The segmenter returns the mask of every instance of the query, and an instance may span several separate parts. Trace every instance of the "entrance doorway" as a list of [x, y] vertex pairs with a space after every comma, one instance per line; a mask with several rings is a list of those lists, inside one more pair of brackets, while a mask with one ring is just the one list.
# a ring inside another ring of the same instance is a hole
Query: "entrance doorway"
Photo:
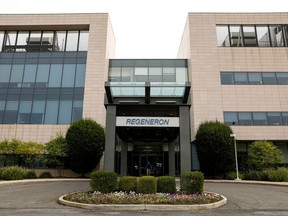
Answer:
[[167, 171], [168, 166], [168, 162], [167, 153], [163, 152], [156, 154], [133, 154], [133, 152], [129, 153], [131, 154], [128, 154], [128, 158], [132, 157], [130, 161], [128, 159], [128, 173], [129, 175], [138, 176], [143, 176], [147, 175], [147, 173], [146, 166], [149, 161], [151, 163], [152, 167], [150, 175], [153, 176], [160, 176], [167, 175], [168, 169]]

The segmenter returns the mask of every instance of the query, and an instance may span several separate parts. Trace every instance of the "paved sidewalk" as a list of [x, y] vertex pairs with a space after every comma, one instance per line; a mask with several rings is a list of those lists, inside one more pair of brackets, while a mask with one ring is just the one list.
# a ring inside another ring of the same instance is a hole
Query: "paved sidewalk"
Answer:
[[[7, 185], [20, 183], [47, 182], [75, 181], [90, 181], [90, 179], [88, 178], [49, 178], [47, 179], [34, 179], [14, 180], [10, 180], [8, 181], [0, 180], [0, 186], [3, 185]], [[281, 186], [288, 187], [288, 182], [276, 182], [262, 181], [242, 180], [217, 180], [210, 179], [203, 181], [206, 183], [223, 183], [242, 184], [253, 184], [262, 185], [277, 186]], [[176, 183], [179, 184], [180, 184], [180, 178], [176, 178]]]

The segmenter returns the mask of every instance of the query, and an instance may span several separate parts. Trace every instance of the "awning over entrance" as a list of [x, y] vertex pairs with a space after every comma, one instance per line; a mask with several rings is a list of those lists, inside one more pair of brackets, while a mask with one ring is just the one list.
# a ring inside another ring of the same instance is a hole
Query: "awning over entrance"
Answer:
[[115, 97], [120, 98], [129, 98], [129, 97], [133, 98], [137, 97], [138, 98], [145, 98], [145, 103], [148, 104], [150, 103], [151, 97], [180, 98], [181, 98], [183, 104], [187, 103], [191, 86], [191, 83], [188, 81], [184, 83], [164, 83], [146, 82], [142, 83], [120, 82], [116, 83], [107, 81], [105, 84], [105, 89], [108, 101], [108, 103], [113, 103]]

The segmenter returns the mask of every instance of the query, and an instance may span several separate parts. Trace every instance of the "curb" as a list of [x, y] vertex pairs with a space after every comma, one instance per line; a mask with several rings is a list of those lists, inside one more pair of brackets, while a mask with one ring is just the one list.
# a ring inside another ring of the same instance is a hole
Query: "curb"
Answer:
[[226, 204], [227, 202], [227, 198], [221, 195], [223, 199], [217, 202], [208, 204], [186, 205], [171, 205], [143, 204], [130, 204], [132, 205], [126, 204], [127, 205], [119, 204], [87, 204], [75, 202], [64, 200], [64, 197], [68, 194], [66, 194], [59, 197], [58, 202], [59, 203], [66, 206], [76, 207], [81, 208], [93, 210], [110, 211], [113, 209], [113, 211], [167, 211], [190, 211], [207, 210], [217, 208], [222, 206]]
[[26, 180], [28, 179], [20, 180], [14, 180], [4, 181], [0, 181], [0, 186], [5, 185], [9, 185], [25, 183], [36, 183], [41, 182], [39, 183], [44, 182], [57, 182], [74, 181], [90, 181], [90, 179], [69, 179], [71, 178], [64, 179], [66, 178], [62, 179], [54, 179], [56, 178], [47, 179], [43, 178], [45, 179], [32, 179]]
[[251, 184], [258, 185], [273, 186], [277, 186], [288, 187], [288, 182], [276, 182], [262, 181], [258, 181], [242, 180], [204, 180], [205, 183], [223, 183], [240, 184]]

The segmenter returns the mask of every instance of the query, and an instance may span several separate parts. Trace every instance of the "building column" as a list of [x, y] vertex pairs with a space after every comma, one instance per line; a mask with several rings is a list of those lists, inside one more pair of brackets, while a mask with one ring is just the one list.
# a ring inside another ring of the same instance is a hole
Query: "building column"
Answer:
[[112, 106], [108, 105], [106, 109], [106, 117], [105, 136], [105, 143], [104, 162], [104, 170], [111, 171], [115, 172], [115, 146], [116, 126], [116, 106]]
[[175, 176], [175, 142], [173, 141], [169, 143], [168, 144], [169, 160], [169, 176]]
[[122, 176], [126, 176], [127, 174], [127, 155], [128, 147], [128, 143], [121, 140], [120, 143], [121, 141], [121, 162], [120, 175]]
[[190, 171], [191, 171], [191, 157], [190, 130], [190, 117], [189, 106], [180, 106], [179, 109], [179, 123], [180, 143], [180, 160], [181, 172]]

